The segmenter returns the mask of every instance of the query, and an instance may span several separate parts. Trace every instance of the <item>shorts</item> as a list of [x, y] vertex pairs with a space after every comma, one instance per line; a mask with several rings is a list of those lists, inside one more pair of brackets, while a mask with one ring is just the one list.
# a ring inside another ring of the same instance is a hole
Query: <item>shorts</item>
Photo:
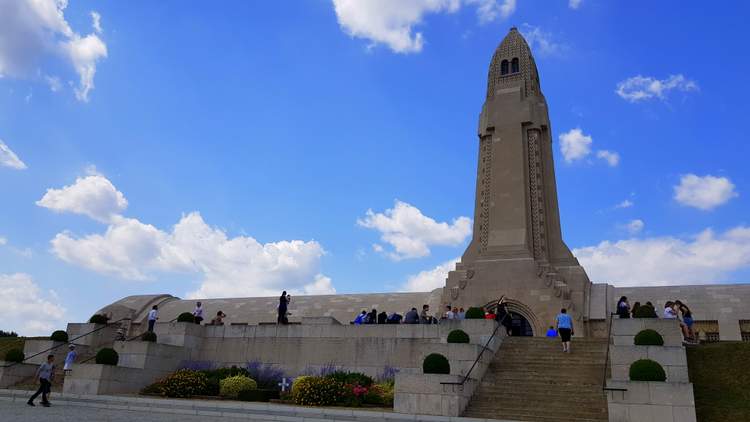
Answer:
[[571, 338], [571, 331], [573, 331], [569, 328], [559, 328], [559, 333], [562, 342], [569, 342]]
[[691, 328], [693, 324], [693, 319], [690, 317], [684, 317], [683, 320], [684, 324], [689, 328]]

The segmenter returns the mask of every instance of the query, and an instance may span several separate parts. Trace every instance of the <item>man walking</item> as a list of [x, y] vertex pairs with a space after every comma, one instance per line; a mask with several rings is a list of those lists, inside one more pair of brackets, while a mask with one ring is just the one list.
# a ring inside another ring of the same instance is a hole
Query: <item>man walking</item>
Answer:
[[43, 363], [37, 370], [35, 376], [40, 382], [40, 387], [30, 398], [27, 403], [30, 406], [35, 406], [34, 401], [41, 393], [42, 396], [42, 406], [49, 407], [50, 403], [48, 400], [48, 395], [51, 390], [51, 383], [54, 377], [55, 366], [54, 363], [54, 355], [50, 354], [47, 358], [47, 362]]
[[565, 353], [570, 353], [571, 336], [573, 333], [573, 322], [571, 317], [567, 313], [566, 309], [562, 308], [560, 312], [556, 318], [556, 327], [562, 341], [563, 351]]

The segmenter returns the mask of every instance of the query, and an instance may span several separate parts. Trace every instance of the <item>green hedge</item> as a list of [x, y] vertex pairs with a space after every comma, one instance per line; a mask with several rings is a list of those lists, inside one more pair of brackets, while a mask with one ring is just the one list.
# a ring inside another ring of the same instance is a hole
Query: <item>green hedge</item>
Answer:
[[7, 351], [5, 355], [5, 361], [10, 362], [14, 362], [18, 363], [22, 362], [25, 358], [25, 356], [22, 350], [14, 348]]
[[67, 342], [69, 338], [67, 333], [68, 332], [60, 330], [56, 330], [58, 331], [54, 331], [49, 338], [53, 341], [60, 342]]
[[143, 341], [148, 342], [156, 342], [157, 340], [157, 336], [154, 332], [150, 331], [146, 331], [146, 332], [142, 334], [140, 339]]
[[641, 305], [635, 310], [633, 314], [633, 318], [658, 318], [658, 317], [654, 308], [650, 306], [646, 305]]
[[465, 315], [465, 319], [483, 319], [485, 318], [485, 314], [482, 310], [481, 308], [475, 307], [471, 307], [466, 311]]
[[470, 343], [470, 338], [468, 334], [462, 330], [458, 329], [450, 331], [447, 337], [447, 343]]
[[193, 314], [189, 312], [183, 312], [178, 316], [177, 321], [178, 322], [184, 322], [193, 323], [195, 322], [195, 318]]
[[423, 364], [423, 373], [428, 374], [450, 374], [450, 365], [448, 359], [444, 356], [440, 354], [436, 353], [432, 353], [425, 358]]
[[662, 366], [658, 362], [648, 359], [640, 359], [631, 364], [629, 372], [630, 381], [657, 381], [662, 382], [666, 380], [666, 374]]
[[644, 346], [663, 346], [664, 340], [662, 336], [656, 331], [652, 329], [645, 329], [636, 334], [634, 338], [634, 344]]
[[364, 387], [370, 387], [374, 382], [373, 378], [367, 375], [360, 373], [356, 372], [335, 371], [325, 376], [344, 384], [357, 385]]
[[107, 316], [99, 314], [95, 314], [89, 319], [89, 323], [100, 324], [107, 324], [107, 323], [109, 319]]
[[257, 384], [252, 378], [241, 375], [230, 377], [220, 380], [220, 396], [230, 398], [238, 398], [239, 393], [244, 391], [257, 390]]
[[110, 348], [102, 348], [96, 355], [95, 360], [96, 364], [100, 364], [116, 366], [119, 360], [119, 355], [114, 349]]

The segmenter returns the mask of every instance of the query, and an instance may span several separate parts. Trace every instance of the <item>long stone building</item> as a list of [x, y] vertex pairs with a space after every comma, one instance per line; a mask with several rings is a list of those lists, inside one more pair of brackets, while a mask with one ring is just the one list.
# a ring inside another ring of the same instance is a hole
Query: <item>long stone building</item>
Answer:
[[[461, 260], [449, 274], [444, 288], [422, 293], [362, 294], [323, 296], [297, 296], [291, 305], [292, 321], [306, 317], [329, 316], [348, 324], [363, 308], [402, 312], [428, 303], [434, 312], [439, 312], [447, 305], [464, 307], [488, 305], [503, 297], [512, 312], [516, 333], [526, 335], [542, 335], [560, 309], [567, 308], [583, 331], [579, 334], [594, 336], [604, 335], [605, 321], [620, 296], [628, 296], [632, 303], [650, 301], [659, 307], [669, 300], [681, 299], [693, 309], [697, 328], [707, 340], [750, 340], [750, 284], [649, 287], [614, 287], [605, 282], [593, 283], [563, 240], [559, 214], [552, 148], [552, 132], [546, 101], [541, 89], [540, 78], [531, 50], [520, 33], [513, 27], [497, 48], [490, 63], [485, 101], [480, 114], [477, 134], [479, 143], [473, 237]], [[229, 298], [201, 300], [209, 315], [221, 310], [227, 314], [226, 322], [254, 324], [275, 321], [277, 298]], [[168, 295], [127, 297], [100, 310], [118, 319], [126, 316], [142, 322], [151, 306], [159, 305], [162, 320], [174, 319], [179, 313], [192, 311], [195, 301], [182, 300]]]

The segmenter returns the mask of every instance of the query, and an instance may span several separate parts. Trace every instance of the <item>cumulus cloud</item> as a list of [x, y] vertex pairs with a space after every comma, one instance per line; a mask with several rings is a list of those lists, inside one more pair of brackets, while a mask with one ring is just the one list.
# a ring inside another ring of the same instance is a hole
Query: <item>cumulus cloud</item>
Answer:
[[[108, 55], [105, 43], [98, 37], [101, 33], [100, 17], [97, 12], [92, 12], [94, 32], [88, 35], [82, 35], [72, 29], [64, 16], [64, 12], [68, 4], [67, 0], [0, 0], [0, 76], [19, 78], [31, 78], [40, 76], [40, 68], [60, 59], [75, 70], [79, 78], [79, 84], [76, 90], [77, 99], [88, 102], [89, 92], [93, 89], [97, 63]], [[50, 84], [53, 90], [60, 88], [60, 83]]]
[[410, 276], [405, 284], [403, 291], [412, 292], [428, 292], [437, 288], [441, 288], [445, 286], [445, 282], [449, 272], [455, 269], [455, 265], [460, 259], [458, 257], [447, 261], [431, 269], [422, 271], [417, 274]]
[[58, 189], [50, 188], [40, 200], [36, 202], [37, 205], [58, 212], [69, 212], [86, 215], [101, 222], [108, 222], [115, 216], [122, 212], [127, 207], [128, 203], [123, 194], [115, 188], [113, 184], [104, 176], [97, 174], [91, 174], [85, 177], [79, 177], [74, 184]]
[[0, 289], [3, 293], [4, 329], [16, 331], [23, 335], [31, 336], [38, 335], [48, 335], [55, 329], [64, 329], [64, 318], [66, 311], [59, 302], [53, 291], [43, 292], [29, 274], [19, 273], [13, 274], [0, 274]]
[[735, 186], [727, 177], [715, 177], [710, 175], [702, 176], [698, 176], [694, 174], [686, 174], [681, 177], [679, 185], [674, 186], [674, 199], [680, 204], [704, 210], [711, 210], [719, 206], [724, 204], [734, 197], [738, 196], [735, 190]]
[[603, 159], [611, 167], [615, 167], [619, 164], [620, 158], [619, 153], [613, 151], [605, 150], [598, 150], [596, 154], [597, 158]]
[[325, 252], [319, 242], [297, 240], [262, 243], [249, 236], [230, 237], [222, 230], [208, 225], [197, 211], [185, 215], [168, 231], [119, 214], [127, 204], [126, 198], [103, 176], [97, 174], [76, 180], [75, 184], [58, 190], [50, 189], [39, 204], [53, 210], [80, 213], [108, 223], [106, 231], [82, 236], [67, 232], [58, 233], [51, 241], [52, 252], [61, 260], [92, 271], [131, 280], [151, 280], [161, 273], [175, 273], [192, 274], [201, 277], [201, 285], [187, 295], [192, 298], [241, 297], [275, 295], [282, 290], [303, 294], [327, 294], [335, 292], [331, 279], [320, 273], [320, 261]]
[[544, 31], [539, 27], [524, 23], [521, 28], [521, 32], [534, 53], [543, 56], [551, 56], [558, 55], [564, 52], [568, 47], [555, 41], [551, 33]]
[[574, 253], [586, 270], [591, 279], [597, 282], [607, 282], [619, 286], [639, 286], [718, 283], [729, 281], [733, 272], [750, 266], [750, 227], [739, 226], [717, 235], [712, 229], [707, 229], [692, 237], [684, 239], [672, 236], [623, 240], [613, 242], [605, 241], [597, 245], [575, 249]]
[[502, 17], [507, 17], [515, 11], [516, 0], [332, 0], [339, 25], [349, 36], [371, 40], [371, 46], [379, 44], [387, 45], [392, 51], [399, 53], [414, 53], [422, 51], [424, 38], [422, 33], [413, 28], [421, 24], [427, 14], [454, 13], [464, 5], [476, 6], [479, 23], [486, 23]]
[[591, 135], [585, 135], [579, 127], [559, 135], [560, 145], [561, 151], [566, 162], [572, 162], [586, 157], [591, 151], [591, 145], [593, 141]]
[[462, 244], [470, 234], [472, 228], [471, 219], [462, 216], [454, 219], [452, 223], [442, 222], [437, 222], [433, 219], [422, 214], [419, 209], [407, 203], [397, 200], [393, 208], [387, 210], [383, 213], [378, 213], [368, 210], [365, 217], [357, 221], [358, 225], [379, 231], [381, 235], [381, 240], [394, 248], [393, 252], [387, 252], [388, 256], [395, 260], [428, 256], [432, 245], [455, 246]]
[[26, 164], [20, 160], [18, 156], [0, 139], [0, 165], [3, 166], [18, 170], [22, 170], [27, 168]]
[[687, 92], [698, 91], [699, 87], [695, 81], [688, 79], [681, 73], [676, 75], [671, 75], [665, 79], [660, 80], [652, 77], [647, 77], [640, 75], [634, 76], [622, 81], [617, 84], [616, 93], [622, 98], [633, 103], [655, 98], [662, 100], [666, 99], [670, 91], [676, 91]]
[[576, 10], [580, 7], [583, 2], [583, 0], [569, 0], [568, 5], [570, 9]]

